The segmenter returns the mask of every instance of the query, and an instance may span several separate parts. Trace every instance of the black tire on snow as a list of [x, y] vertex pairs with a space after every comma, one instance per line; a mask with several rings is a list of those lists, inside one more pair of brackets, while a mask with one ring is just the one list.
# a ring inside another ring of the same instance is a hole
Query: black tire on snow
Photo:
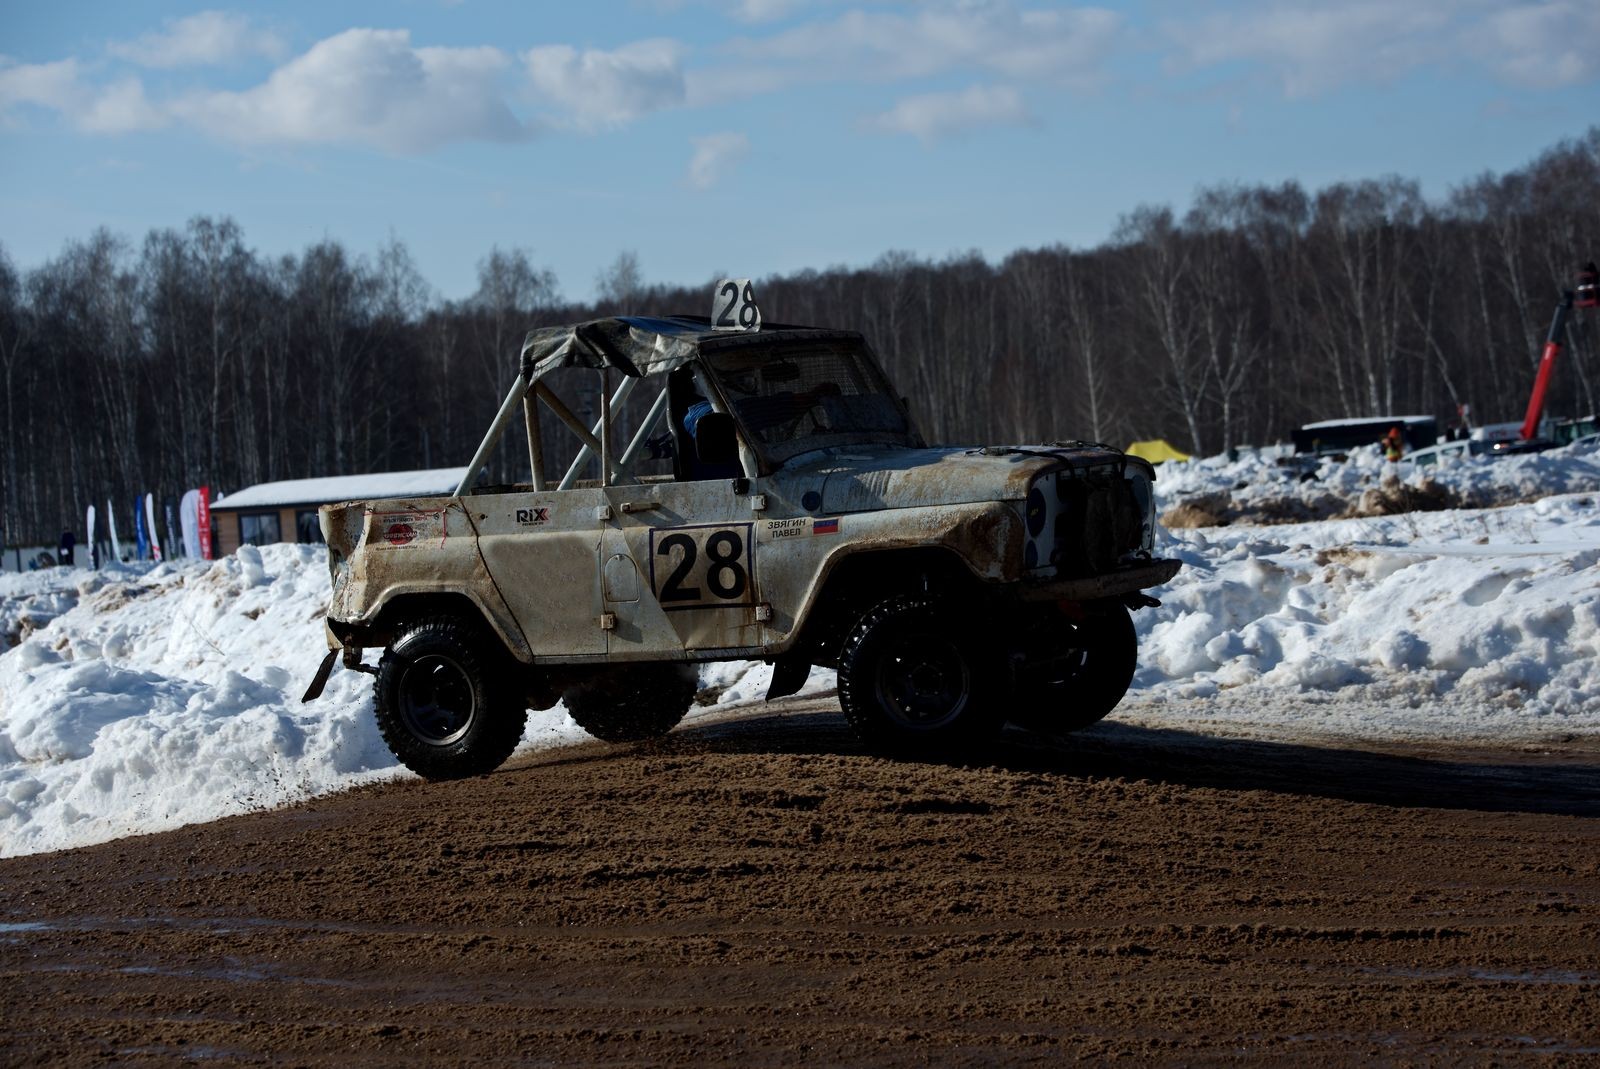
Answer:
[[453, 617], [438, 617], [407, 624], [381, 659], [375, 681], [375, 712], [379, 730], [392, 752], [408, 768], [429, 780], [449, 780], [487, 773], [502, 764], [520, 740], [526, 720], [526, 707], [501, 659], [485, 652], [479, 630]]
[[1060, 644], [1077, 648], [1076, 654], [1055, 666], [1045, 678], [1018, 685], [1011, 719], [1020, 726], [1042, 733], [1058, 735], [1082, 730], [1100, 721], [1118, 705], [1129, 687], [1137, 667], [1137, 635], [1128, 609], [1115, 602], [1097, 606], [1082, 623], [1071, 623], [1064, 618], [1059, 622]]
[[905, 595], [889, 598], [866, 613], [848, 632], [842, 646], [838, 666], [839, 696], [844, 715], [856, 733], [871, 747], [901, 751], [945, 751], [980, 741], [994, 734], [1002, 724], [1000, 673], [995, 653], [970, 620], [963, 620], [955, 607], [932, 595]]
[[614, 743], [643, 741], [665, 735], [682, 720], [692, 706], [698, 687], [698, 671], [691, 665], [663, 664], [611, 669], [595, 683], [568, 690], [563, 696], [566, 711], [576, 723], [595, 738]]

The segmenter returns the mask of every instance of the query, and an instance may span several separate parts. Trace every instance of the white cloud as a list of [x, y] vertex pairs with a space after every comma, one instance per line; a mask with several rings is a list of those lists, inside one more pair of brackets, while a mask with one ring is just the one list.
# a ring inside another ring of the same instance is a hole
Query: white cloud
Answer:
[[244, 57], [257, 56], [276, 58], [285, 52], [284, 42], [277, 34], [254, 26], [247, 17], [233, 13], [211, 10], [180, 18], [166, 20], [162, 31], [145, 34], [131, 41], [113, 42], [106, 47], [111, 54], [146, 67], [161, 68], [220, 64]]
[[800, 6], [800, 0], [738, 0], [730, 5], [732, 13], [740, 20], [753, 23], [770, 21], [785, 17]]
[[399, 153], [423, 153], [450, 142], [474, 140], [509, 141], [525, 138], [531, 132], [513, 115], [504, 101], [500, 76], [509, 61], [495, 48], [413, 48], [405, 30], [352, 29], [324, 40], [272, 72], [266, 82], [249, 90], [196, 92], [173, 101], [172, 112], [215, 137], [245, 143], [360, 143]]
[[910, 134], [927, 143], [993, 126], [1026, 124], [1031, 120], [1019, 93], [1011, 87], [973, 86], [958, 92], [923, 94], [902, 99], [890, 110], [865, 120], [864, 128], [887, 133]]
[[1398, 4], [1384, 2], [1226, 12], [1167, 26], [1167, 34], [1191, 67], [1204, 67], [1239, 61], [1256, 61], [1268, 66], [1289, 96], [1303, 96], [1329, 89], [1347, 80], [1391, 80], [1418, 64], [1437, 57], [1447, 45], [1439, 36], [1448, 24], [1448, 14], [1425, 2]]
[[1169, 21], [1162, 27], [1178, 58], [1178, 67], [1193, 69], [1238, 62], [1258, 64], [1267, 70], [1290, 98], [1308, 96], [1352, 84], [1393, 81], [1421, 67], [1481, 67], [1499, 80], [1538, 87], [1580, 84], [1600, 76], [1600, 57], [1593, 43], [1600, 39], [1600, 10], [1578, 0], [1415, 0], [1404, 4], [1368, 1], [1335, 5], [1258, 3], [1232, 11]]
[[690, 139], [695, 150], [687, 171], [687, 181], [692, 188], [703, 191], [714, 187], [749, 151], [749, 142], [747, 136], [741, 133], [723, 132]]
[[0, 115], [8, 115], [18, 104], [29, 104], [65, 112], [75, 109], [81, 102], [84, 91], [79, 81], [81, 69], [74, 59], [39, 64], [15, 64], [6, 59], [0, 61]]
[[1563, 1], [1506, 6], [1489, 14], [1482, 25], [1467, 35], [1466, 47], [1508, 82], [1537, 87], [1571, 86], [1600, 78], [1600, 9], [1592, 3], [1579, 3]]
[[47, 63], [0, 66], [0, 125], [15, 126], [19, 121], [14, 113], [19, 105], [31, 105], [60, 113], [79, 130], [91, 133], [111, 134], [158, 128], [166, 123], [166, 117], [146, 99], [141, 82], [131, 77], [105, 87], [93, 87], [85, 83], [82, 69], [75, 59]]
[[669, 40], [648, 40], [629, 44], [613, 51], [587, 50], [581, 52], [563, 44], [529, 49], [523, 57], [532, 86], [545, 99], [560, 107], [579, 128], [592, 129], [620, 125], [650, 112], [681, 105], [686, 97], [681, 45]]
[[76, 125], [85, 132], [110, 134], [155, 129], [168, 125], [168, 116], [148, 101], [141, 82], [134, 78], [126, 78], [96, 92], [74, 118]]
[[762, 38], [745, 38], [729, 42], [723, 50], [731, 58], [727, 64], [691, 76], [691, 98], [697, 102], [778, 89], [805, 82], [851, 80], [894, 81], [932, 76], [963, 69], [993, 72], [1014, 79], [1087, 89], [1103, 80], [1102, 65], [1122, 28], [1122, 17], [1102, 8], [1022, 9], [1007, 0], [963, 0], [922, 5], [913, 13], [853, 10], [830, 20], [810, 23]]

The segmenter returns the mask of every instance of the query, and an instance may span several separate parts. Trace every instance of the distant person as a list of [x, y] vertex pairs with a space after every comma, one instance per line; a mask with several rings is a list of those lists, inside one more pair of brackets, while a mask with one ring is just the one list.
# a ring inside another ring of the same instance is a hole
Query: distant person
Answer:
[[1391, 462], [1397, 462], [1401, 460], [1403, 453], [1403, 436], [1400, 428], [1396, 426], [1390, 429], [1383, 439], [1382, 443], [1386, 459]]
[[70, 530], [62, 531], [58, 545], [58, 560], [61, 566], [73, 566], [75, 562], [75, 550], [76, 540], [75, 533]]

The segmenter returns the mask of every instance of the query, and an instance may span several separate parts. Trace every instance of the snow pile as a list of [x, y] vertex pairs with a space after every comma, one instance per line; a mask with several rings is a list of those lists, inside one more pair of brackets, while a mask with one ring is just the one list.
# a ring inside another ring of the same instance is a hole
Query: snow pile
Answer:
[[[299, 699], [326, 647], [322, 625], [330, 582], [323, 548], [276, 544], [259, 549], [248, 546], [223, 561], [110, 566], [99, 572], [64, 568], [0, 577], [0, 621], [28, 635], [0, 658], [0, 857], [77, 846], [280, 804], [405, 774], [382, 741], [372, 716], [371, 676], [335, 669], [321, 698], [306, 706]], [[760, 699], [770, 681], [771, 668], [743, 663], [706, 666], [703, 684], [712, 707]], [[560, 707], [530, 714], [519, 752], [589, 740]], [[804, 694], [832, 686], [831, 673], [817, 673]]]
[[1535, 500], [1552, 494], [1600, 492], [1600, 443], [1573, 444], [1543, 453], [1506, 456], [1446, 457], [1430, 466], [1386, 462], [1375, 445], [1352, 451], [1343, 462], [1325, 458], [1310, 472], [1293, 461], [1306, 461], [1279, 447], [1241, 453], [1235, 461], [1222, 456], [1161, 464], [1156, 483], [1158, 508], [1170, 526], [1209, 526], [1219, 523], [1282, 523], [1449, 507], [1485, 508]]
[[[1186, 568], [1158, 595], [1161, 608], [1136, 612], [1141, 667], [1117, 720], [1243, 735], [1528, 739], [1600, 734], [1600, 494], [1569, 493], [1496, 510], [1453, 510], [1312, 523], [1180, 529], [1165, 535], [1158, 552], [1183, 559]], [[279, 544], [219, 561], [45, 571], [0, 577], [0, 634], [21, 642], [0, 655], [0, 856], [81, 845], [283, 803], [405, 773], [383, 745], [372, 718], [370, 676], [336, 670], [323, 697], [309, 706], [298, 700], [322, 651], [328, 576], [323, 549]], [[1591, 450], [1567, 451], [1463, 464], [1443, 470], [1453, 486], [1533, 494], [1539, 480], [1563, 489], [1593, 481], [1600, 461]], [[1246, 492], [1279, 470], [1266, 459], [1164, 465], [1158, 485], [1167, 504], [1186, 493]], [[772, 669], [742, 662], [705, 666], [698, 715], [762, 698]], [[587, 739], [560, 708], [530, 715], [523, 750]], [[1382, 465], [1357, 462], [1323, 481], [1359, 498], [1359, 473]], [[804, 693], [831, 688], [833, 673], [816, 670]]]
[[1272, 527], [1229, 527], [1171, 532], [1161, 553], [1183, 559], [1186, 568], [1158, 594], [1164, 605], [1134, 617], [1141, 632], [1141, 666], [1134, 688], [1188, 720], [1220, 714], [1242, 721], [1270, 721], [1285, 695], [1308, 696], [1318, 716], [1301, 730], [1359, 735], [1524, 738], [1600, 731], [1600, 497], [1580, 493], [1497, 510], [1458, 510]]

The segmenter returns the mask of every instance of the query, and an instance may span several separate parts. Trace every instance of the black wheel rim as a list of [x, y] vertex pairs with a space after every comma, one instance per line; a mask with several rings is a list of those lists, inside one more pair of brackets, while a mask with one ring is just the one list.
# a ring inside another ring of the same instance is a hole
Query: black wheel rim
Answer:
[[876, 674], [876, 690], [880, 706], [895, 725], [915, 731], [932, 731], [949, 726], [963, 714], [971, 697], [972, 675], [967, 659], [958, 646], [949, 640], [931, 635], [920, 634], [897, 637], [888, 643]]
[[399, 709], [406, 727], [415, 738], [428, 745], [445, 746], [458, 741], [470, 728], [475, 710], [475, 700], [471, 680], [463, 668], [453, 660], [439, 656], [424, 656], [412, 661], [406, 668], [399, 682]]

